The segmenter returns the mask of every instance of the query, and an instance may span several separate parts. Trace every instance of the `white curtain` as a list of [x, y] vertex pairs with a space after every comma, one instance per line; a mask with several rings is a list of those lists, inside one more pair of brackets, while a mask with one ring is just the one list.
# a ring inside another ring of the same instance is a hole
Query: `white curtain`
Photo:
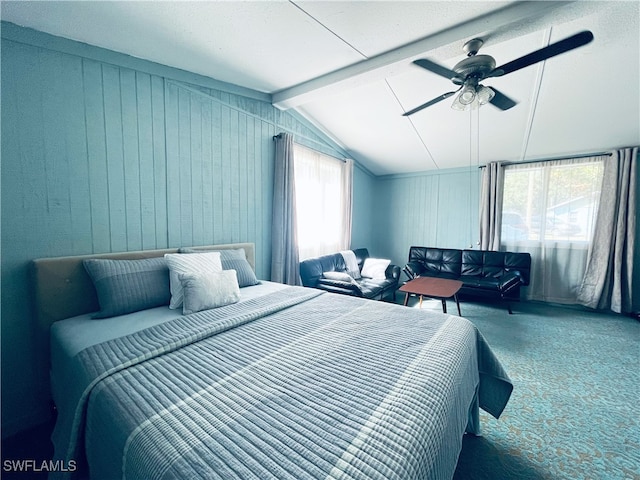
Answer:
[[637, 166], [638, 147], [617, 150], [605, 163], [603, 185], [597, 219], [593, 244], [590, 252], [588, 265], [579, 293], [579, 302], [587, 307], [603, 309], [608, 308], [617, 313], [627, 313], [632, 311], [633, 275], [633, 257], [635, 253]]
[[525, 293], [529, 299], [566, 304], [576, 304], [578, 293], [585, 271], [602, 182], [602, 167], [604, 156], [505, 166], [501, 239], [501, 250], [530, 253], [532, 257], [531, 282]]
[[352, 176], [353, 164], [351, 160], [343, 161], [294, 143], [298, 250], [300, 260], [340, 251], [350, 248], [352, 197]]

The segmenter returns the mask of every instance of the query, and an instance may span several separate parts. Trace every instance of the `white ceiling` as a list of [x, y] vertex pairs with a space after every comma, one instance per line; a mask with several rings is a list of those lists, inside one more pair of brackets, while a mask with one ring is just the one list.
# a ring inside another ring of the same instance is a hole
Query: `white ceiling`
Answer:
[[[269, 94], [278, 108], [293, 108], [325, 132], [371, 172], [379, 175], [461, 167], [498, 160], [514, 161], [606, 151], [613, 148], [640, 144], [640, 3], [636, 1], [575, 2], [417, 1], [298, 1], [282, 1], [167, 1], [1, 2], [1, 20], [186, 70]], [[484, 81], [520, 103], [504, 113], [489, 104], [474, 113], [451, 110], [452, 97], [407, 118], [402, 113], [454, 88], [448, 80], [411, 64], [415, 58], [428, 58], [450, 68], [465, 56], [461, 46], [474, 36], [486, 40], [480, 53], [492, 55], [499, 65], [584, 30], [591, 30], [596, 38], [589, 45], [504, 76]], [[472, 132], [480, 131], [479, 144]], [[479, 158], [472, 155], [478, 145]]]

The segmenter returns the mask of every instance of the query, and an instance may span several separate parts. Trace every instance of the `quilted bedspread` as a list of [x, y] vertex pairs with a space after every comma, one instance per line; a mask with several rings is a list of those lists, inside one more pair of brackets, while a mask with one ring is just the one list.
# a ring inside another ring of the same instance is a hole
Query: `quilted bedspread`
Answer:
[[185, 316], [84, 350], [73, 359], [74, 378], [80, 379], [69, 386], [69, 395], [59, 408], [59, 416], [54, 435], [55, 459], [76, 461], [89, 471], [91, 478], [170, 479], [445, 479], [453, 476], [465, 429], [478, 434], [478, 405], [497, 417], [506, 405], [513, 385], [481, 335], [471, 323], [463, 318], [292, 286], [257, 299]]

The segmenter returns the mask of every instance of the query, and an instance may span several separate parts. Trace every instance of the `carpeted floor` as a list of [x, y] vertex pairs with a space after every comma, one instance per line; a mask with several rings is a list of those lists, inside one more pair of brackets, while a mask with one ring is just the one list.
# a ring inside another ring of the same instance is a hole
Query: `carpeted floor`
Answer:
[[[483, 437], [465, 436], [455, 480], [493, 479], [512, 479], [535, 480], [548, 479], [595, 480], [640, 479], [640, 322], [630, 317], [590, 312], [581, 309], [549, 306], [544, 304], [523, 302], [514, 306], [515, 315], [508, 315], [504, 307], [462, 303], [462, 315], [477, 325], [505, 367], [515, 386], [510, 401], [499, 421], [482, 412]], [[439, 302], [435, 302], [434, 308], [440, 308]]]
[[[483, 437], [465, 436], [454, 480], [498, 480], [507, 479], [540, 480], [582, 479], [597, 480], [640, 480], [640, 322], [629, 317], [586, 312], [582, 310], [531, 303], [515, 304], [514, 315], [508, 315], [505, 307], [462, 302], [462, 315], [476, 324], [502, 362], [514, 383], [514, 393], [499, 421], [482, 412]], [[51, 427], [45, 425], [2, 443], [2, 458], [50, 458], [52, 448], [48, 439]], [[442, 307], [439, 301], [426, 301], [424, 307], [438, 310]], [[11, 474], [5, 471], [1, 478], [26, 478], [24, 473]], [[449, 301], [449, 309], [456, 308]]]

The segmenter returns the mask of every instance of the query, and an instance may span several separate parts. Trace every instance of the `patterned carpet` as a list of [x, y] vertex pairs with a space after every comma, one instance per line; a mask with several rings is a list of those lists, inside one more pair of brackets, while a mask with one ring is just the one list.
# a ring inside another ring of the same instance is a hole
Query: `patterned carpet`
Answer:
[[[505, 307], [462, 302], [462, 314], [477, 325], [507, 370], [515, 386], [513, 395], [499, 421], [482, 412], [481, 419], [484, 433], [482, 437], [465, 436], [454, 480], [501, 480], [506, 479], [543, 480], [633, 480], [640, 479], [640, 321], [627, 317], [589, 313], [578, 309], [554, 307], [532, 303], [515, 304], [514, 315], [508, 315]], [[50, 458], [51, 448], [49, 440], [50, 426], [44, 425], [2, 444], [2, 458]], [[45, 478], [46, 474], [35, 476], [3, 473], [1, 478]], [[425, 301], [424, 308], [441, 309], [440, 301]], [[449, 302], [450, 310], [456, 307]]]
[[[455, 480], [492, 479], [523, 479], [527, 480], [558, 479], [592, 479], [597, 480], [640, 479], [640, 323], [635, 318], [587, 312], [581, 309], [557, 307], [528, 302], [515, 305], [514, 315], [508, 315], [504, 307], [462, 303], [462, 314], [477, 325], [505, 367], [514, 384], [514, 393], [499, 421], [483, 412], [482, 417], [483, 437], [465, 436]], [[432, 308], [440, 308], [439, 301]]]

